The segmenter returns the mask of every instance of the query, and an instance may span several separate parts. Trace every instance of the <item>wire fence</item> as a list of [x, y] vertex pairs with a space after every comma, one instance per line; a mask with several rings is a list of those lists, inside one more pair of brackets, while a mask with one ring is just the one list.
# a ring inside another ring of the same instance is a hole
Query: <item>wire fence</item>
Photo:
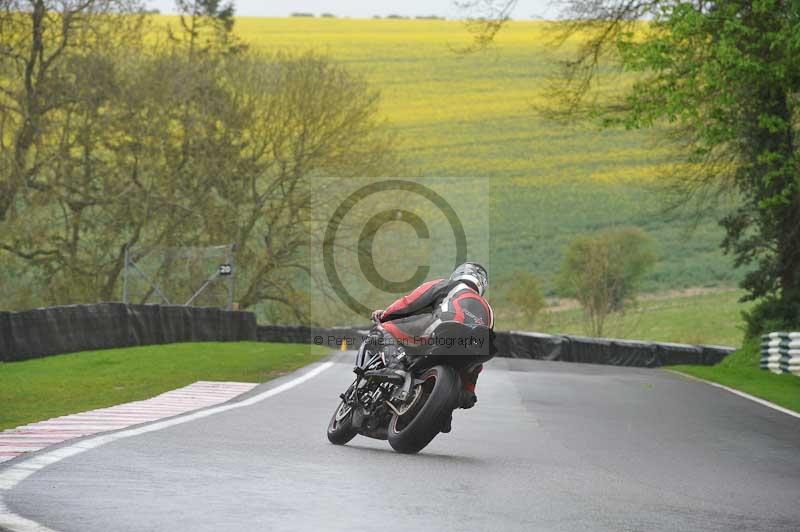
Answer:
[[233, 309], [235, 283], [234, 244], [216, 246], [200, 247], [132, 247], [126, 250], [123, 286], [123, 302], [127, 304], [159, 304], [224, 308]]

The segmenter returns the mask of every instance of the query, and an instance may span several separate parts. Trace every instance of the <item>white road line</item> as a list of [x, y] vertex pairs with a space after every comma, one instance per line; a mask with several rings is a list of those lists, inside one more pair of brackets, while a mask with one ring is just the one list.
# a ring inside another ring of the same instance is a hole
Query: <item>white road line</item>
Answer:
[[217, 406], [147, 425], [117, 432], [93, 437], [47, 452], [35, 455], [25, 460], [0, 471], [0, 526], [14, 532], [56, 532], [51, 529], [14, 513], [4, 504], [3, 495], [29, 476], [42, 469], [64, 459], [101, 446], [111, 442], [171, 427], [227, 411], [253, 405], [297, 386], [311, 379], [333, 366], [334, 362], [325, 362], [297, 378], [238, 402]]
[[780, 406], [768, 401], [724, 385], [703, 379], [679, 371], [668, 369], [663, 370], [668, 371], [694, 380], [699, 381], [724, 390], [767, 407], [800, 419], [800, 413], [794, 411]]
[[54, 532], [54, 531], [35, 522], [22, 517], [12, 512], [3, 504], [2, 500], [0, 500], [0, 525], [11, 531], [40, 532]]
[[[155, 421], [223, 403], [257, 386], [257, 383], [243, 383], [199, 381], [183, 387], [147, 399], [75, 414], [66, 415], [30, 424], [0, 432], [0, 442], [7, 438], [14, 438], [22, 431], [49, 435], [62, 434], [60, 442], [79, 436], [88, 436], [99, 433], [122, 429], [138, 424]], [[0, 463], [16, 458], [10, 452], [14, 450], [12, 443], [0, 444], [0, 450], [5, 451], [0, 457]], [[38, 448], [27, 446], [20, 446], [17, 450], [17, 456], [44, 448], [57, 442], [41, 443]], [[64, 429], [73, 429], [73, 435], [64, 433]]]

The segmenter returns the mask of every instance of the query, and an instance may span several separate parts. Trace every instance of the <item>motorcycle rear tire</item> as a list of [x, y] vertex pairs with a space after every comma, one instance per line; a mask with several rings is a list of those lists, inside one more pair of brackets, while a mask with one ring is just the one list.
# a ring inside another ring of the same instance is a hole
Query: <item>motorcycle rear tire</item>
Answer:
[[413, 419], [398, 430], [399, 415], [394, 414], [390, 422], [388, 433], [388, 441], [395, 451], [406, 454], [413, 454], [418, 452], [428, 445], [442, 430], [457, 405], [462, 384], [458, 375], [452, 367], [439, 365], [429, 369], [420, 378], [424, 380], [434, 380], [433, 387], [425, 403]]

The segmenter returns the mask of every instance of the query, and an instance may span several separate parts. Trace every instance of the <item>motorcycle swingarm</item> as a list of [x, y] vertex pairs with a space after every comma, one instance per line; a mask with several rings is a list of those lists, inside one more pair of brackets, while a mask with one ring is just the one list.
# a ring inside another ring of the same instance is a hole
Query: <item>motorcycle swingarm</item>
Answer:
[[396, 389], [392, 396], [392, 399], [396, 399], [401, 401], [405, 401], [409, 396], [411, 389], [416, 386], [424, 383], [424, 380], [416, 379], [412, 376], [414, 375], [410, 371], [406, 373], [404, 383], [402, 386]]

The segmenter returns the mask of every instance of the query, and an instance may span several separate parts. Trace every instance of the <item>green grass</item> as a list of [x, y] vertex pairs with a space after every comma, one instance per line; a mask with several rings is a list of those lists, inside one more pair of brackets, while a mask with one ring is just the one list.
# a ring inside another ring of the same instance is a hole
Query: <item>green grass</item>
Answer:
[[262, 382], [292, 371], [321, 357], [329, 350], [307, 345], [242, 342], [238, 343], [188, 343], [137, 347], [75, 353], [18, 362], [0, 364], [0, 430], [57, 416], [148, 398], [163, 392], [184, 386], [199, 380]]
[[789, 374], [774, 374], [768, 371], [759, 369], [759, 344], [757, 339], [748, 343], [741, 349], [730, 355], [717, 365], [713, 366], [692, 366], [686, 365], [674, 366], [670, 368], [674, 370], [731, 387], [761, 398], [800, 413], [800, 377]]
[[[236, 21], [235, 32], [256, 50], [317, 50], [365, 77], [382, 94], [381, 111], [398, 136], [400, 154], [409, 175], [445, 177], [477, 176], [491, 178], [491, 194], [486, 196], [454, 183], [445, 196], [451, 204], [470, 203], [472, 209], [489, 209], [490, 229], [489, 256], [472, 257], [489, 265], [494, 281], [509, 278], [515, 269], [529, 270], [539, 276], [546, 291], [552, 293], [565, 246], [574, 236], [610, 226], [631, 225], [643, 228], [653, 236], [661, 260], [655, 270], [644, 279], [643, 290], [650, 292], [695, 286], [732, 285], [743, 276], [719, 250], [724, 230], [714, 221], [721, 214], [710, 209], [697, 226], [683, 213], [664, 214], [665, 197], [657, 188], [661, 177], [676, 159], [658, 131], [601, 130], [593, 124], [554, 123], [543, 118], [534, 108], [552, 100], [548, 88], [550, 77], [557, 73], [558, 61], [573, 57], [578, 42], [573, 40], [556, 50], [552, 24], [537, 22], [512, 22], [499, 34], [490, 50], [467, 55], [456, 51], [470, 43], [471, 35], [461, 21], [241, 18]], [[609, 75], [607, 93], [616, 95], [633, 81], [632, 77], [617, 79]], [[175, 18], [159, 17], [163, 24], [176, 24]]]
[[[398, 136], [400, 155], [407, 168], [403, 175], [437, 177], [450, 185], [437, 190], [457, 209], [464, 204], [482, 216], [461, 216], [470, 240], [470, 259], [486, 263], [492, 278], [491, 300], [498, 315], [514, 313], [505, 299], [505, 286], [516, 269], [535, 273], [547, 295], [555, 295], [555, 281], [567, 244], [578, 235], [609, 227], [630, 225], [644, 228], [654, 239], [659, 262], [642, 281], [643, 292], [655, 292], [692, 287], [734, 286], [744, 275], [719, 248], [725, 232], [716, 222], [723, 210], [709, 209], [698, 223], [684, 212], [663, 212], [666, 201], [659, 179], [676, 158], [662, 141], [662, 131], [601, 130], [595, 126], [547, 122], [534, 108], [551, 100], [546, 88], [558, 61], [572, 56], [576, 41], [556, 51], [548, 23], [513, 22], [500, 33], [489, 51], [465, 55], [454, 51], [469, 43], [470, 34], [459, 21], [419, 21], [238, 18], [235, 31], [256, 50], [318, 50], [363, 76], [382, 93], [381, 111]], [[693, 332], [692, 318], [669, 314], [665, 323], [649, 323], [616, 335], [664, 340], [739, 344], [740, 332], [728, 322], [737, 322], [741, 307], [730, 297], [723, 307], [705, 306], [699, 331]], [[437, 267], [436, 260], [452, 261], [448, 240], [436, 240], [430, 278], [447, 274], [446, 269]], [[490, 180], [489, 193], [472, 189], [460, 176], [484, 176]], [[580, 333], [582, 328], [578, 314], [562, 331]], [[611, 82], [610, 93], [617, 93], [631, 78]], [[377, 309], [389, 303], [392, 297], [368, 301]], [[350, 315], [326, 324], [353, 324]], [[557, 321], [547, 329], [558, 333], [563, 324]], [[175, 24], [175, 19], [162, 18], [162, 22]], [[393, 243], [394, 250], [408, 243]]]
[[[622, 316], [609, 318], [604, 336], [618, 338], [696, 344], [711, 344], [739, 347], [743, 336], [741, 311], [749, 308], [751, 304], [739, 304], [738, 299], [742, 296], [742, 291], [726, 291], [704, 295], [640, 301], [638, 308]], [[587, 335], [582, 311], [578, 309], [553, 312], [543, 312], [530, 324], [522, 315], [507, 307], [496, 307], [496, 329], [501, 330], [530, 330], [549, 333]]]

